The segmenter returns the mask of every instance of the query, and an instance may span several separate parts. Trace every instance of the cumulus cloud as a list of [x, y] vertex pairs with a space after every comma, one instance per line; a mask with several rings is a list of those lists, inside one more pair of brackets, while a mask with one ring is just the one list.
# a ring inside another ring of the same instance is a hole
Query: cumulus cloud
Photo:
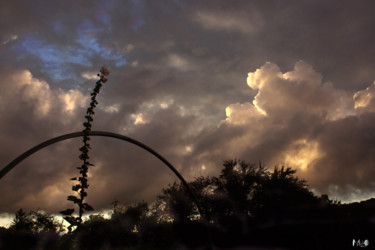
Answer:
[[240, 126], [246, 129], [243, 136], [233, 141], [232, 145], [243, 145], [241, 155], [248, 159], [258, 160], [272, 164], [284, 164], [298, 169], [301, 176], [307, 179], [309, 184], [318, 192], [326, 192], [346, 200], [353, 199], [353, 193], [356, 189], [367, 190], [363, 193], [375, 192], [372, 182], [373, 172], [375, 130], [370, 126], [375, 116], [373, 108], [373, 85], [354, 94], [349, 91], [336, 90], [330, 82], [322, 82], [322, 76], [314, 70], [312, 66], [300, 60], [295, 65], [293, 70], [283, 73], [277, 65], [272, 63], [267, 63], [258, 69], [248, 74], [247, 83], [249, 87], [258, 90], [252, 102], [229, 105], [226, 110], [227, 119], [222, 123], [231, 126]]
[[[33, 146], [54, 136], [82, 130], [83, 115], [89, 99], [88, 94], [84, 94], [77, 89], [64, 90], [35, 77], [27, 70], [3, 72], [4, 90], [0, 95], [0, 112], [2, 116], [0, 144], [8, 146], [0, 154], [3, 167], [18, 155]], [[161, 163], [157, 159], [140, 149], [122, 142], [118, 142], [104, 138], [92, 138], [92, 160], [96, 165], [90, 172], [90, 183], [96, 183], [89, 188], [92, 195], [88, 199], [97, 210], [107, 206], [116, 198], [126, 202], [135, 201], [142, 199], [153, 200], [163, 187], [176, 180], [173, 174]], [[13, 211], [21, 207], [25, 209], [32, 209], [42, 206], [46, 210], [56, 212], [69, 205], [65, 198], [71, 191], [69, 179], [74, 175], [78, 161], [80, 139], [62, 142], [42, 150], [23, 162], [2, 179], [0, 183], [0, 188], [4, 193], [0, 202], [3, 211]], [[129, 136], [133, 136], [156, 149], [174, 163], [180, 162], [177, 166], [183, 173], [183, 163], [176, 158], [191, 151], [188, 146], [192, 144], [192, 138], [184, 138], [185, 131], [194, 130], [196, 120], [192, 115], [187, 113], [183, 114], [178, 106], [173, 106], [174, 100], [171, 96], [163, 94], [140, 104], [133, 112], [123, 112], [122, 105], [109, 99], [99, 105], [95, 115], [94, 129], [121, 133]], [[103, 102], [101, 96], [105, 97], [107, 82], [98, 101]]]
[[255, 107], [271, 117], [280, 121], [288, 119], [290, 115], [297, 113], [305, 113], [314, 114], [320, 116], [324, 119], [332, 120], [344, 117], [349, 113], [353, 112], [352, 107], [352, 101], [350, 95], [343, 91], [335, 90], [331, 83], [322, 83], [322, 76], [314, 71], [312, 66], [302, 61], [295, 64], [294, 70], [283, 74], [277, 65], [271, 63], [267, 63], [259, 69], [248, 74], [247, 82], [250, 87], [259, 91], [255, 97], [253, 103]]
[[[0, 111], [2, 119], [0, 126], [2, 133], [0, 137], [0, 144], [7, 148], [0, 153], [2, 167], [24, 151], [37, 144], [53, 136], [61, 134], [66, 131], [72, 132], [78, 129], [76, 120], [77, 110], [82, 110], [82, 107], [89, 98], [76, 89], [65, 91], [59, 88], [51, 88], [50, 84], [43, 80], [36, 78], [27, 70], [10, 70], [3, 73], [3, 89], [0, 95]], [[3, 191], [4, 189], [2, 206], [6, 209], [13, 208], [25, 203], [38, 208], [38, 202], [47, 201], [52, 197], [45, 194], [49, 193], [53, 196], [58, 196], [57, 193], [61, 191], [58, 186], [67, 184], [63, 177], [61, 180], [61, 175], [67, 177], [63, 170], [70, 164], [59, 160], [54, 156], [60, 154], [69, 154], [64, 147], [59, 147], [40, 153], [41, 158], [37, 158], [25, 163], [19, 172], [2, 179], [0, 184]], [[39, 173], [40, 180], [36, 177]]]
[[26, 70], [12, 72], [12, 73], [7, 80], [7, 84], [4, 87], [5, 91], [1, 94], [1, 100], [3, 103], [3, 107], [7, 106], [6, 104], [13, 103], [12, 108], [16, 109], [21, 108], [19, 103], [15, 103], [20, 100], [26, 104], [25, 108], [30, 108], [29, 111], [34, 113], [34, 115], [40, 118], [49, 115], [56, 107], [61, 108], [58, 112], [64, 111], [65, 112], [71, 113], [75, 111], [77, 107], [83, 107], [88, 99], [78, 90], [72, 89], [68, 91], [65, 91], [59, 88], [55, 89], [51, 89], [49, 84], [45, 81], [33, 77], [30, 71]]
[[[252, 162], [263, 161], [271, 168], [275, 164], [286, 164], [299, 169], [299, 173], [316, 190], [350, 200], [356, 195], [371, 193], [373, 173], [369, 166], [374, 162], [373, 142], [374, 86], [374, 61], [373, 2], [334, 4], [321, 0], [312, 2], [292, 1], [281, 4], [277, 1], [193, 1], [162, 3], [155, 0], [146, 5], [139, 1], [95, 1], [89, 4], [75, 1], [48, 1], [42, 6], [23, 0], [1, 1], [0, 16], [0, 72], [2, 76], [0, 96], [0, 143], [3, 147], [0, 156], [2, 166], [24, 151], [48, 138], [70, 132], [82, 130], [83, 117], [95, 79], [95, 70], [106, 64], [111, 74], [99, 97], [93, 129], [115, 132], [133, 137], [154, 148], [174, 164], [189, 181], [197, 176], [218, 174], [223, 160], [236, 157]], [[125, 143], [106, 138], [94, 138], [92, 159], [96, 166], [91, 173], [89, 199], [98, 211], [116, 199], [126, 201], [155, 198], [162, 188], [176, 179], [163, 165], [143, 151]], [[3, 195], [0, 204], [2, 211], [12, 212], [19, 208], [30, 209], [39, 207], [51, 211], [58, 211], [67, 206], [66, 196], [71, 190], [69, 179], [76, 169], [80, 139], [59, 143], [39, 152], [25, 161], [0, 181], [0, 189]], [[307, 61], [295, 63], [301, 58]]]
[[[373, 159], [374, 131], [372, 127], [375, 117], [371, 107], [373, 85], [364, 90], [353, 92], [336, 89], [307, 63], [299, 60], [291, 71], [283, 72], [275, 63], [267, 63], [248, 74], [247, 85], [257, 93], [246, 102], [229, 104], [222, 112], [227, 117], [217, 122], [215, 126], [209, 125], [202, 114], [201, 107], [179, 103], [178, 97], [161, 92], [141, 102], [131, 110], [123, 112], [123, 104], [115, 98], [100, 104], [95, 129], [122, 133], [135, 138], [154, 148], [171, 161], [188, 180], [200, 175], [210, 175], [219, 173], [221, 160], [237, 157], [252, 162], [260, 161], [271, 167], [282, 164], [298, 169], [298, 174], [307, 180], [310, 186], [319, 193], [328, 193], [346, 200], [373, 192], [371, 177], [375, 175], [371, 169]], [[4, 122], [0, 127], [7, 135], [0, 139], [0, 143], [9, 145], [7, 151], [2, 152], [3, 159], [11, 160], [11, 152], [18, 153], [53, 135], [81, 130], [80, 122], [88, 99], [85, 94], [76, 89], [65, 91], [33, 76], [28, 70], [7, 73], [7, 87], [0, 97]], [[142, 150], [103, 138], [93, 138], [93, 161], [97, 166], [90, 172], [91, 194], [89, 199], [96, 208], [103, 208], [116, 198], [134, 201], [138, 198], [153, 199], [160, 189], [175, 178], [165, 167]], [[6, 209], [15, 209], [20, 206], [33, 208], [41, 204], [54, 212], [61, 208], [61, 204], [70, 205], [64, 200], [69, 191], [69, 179], [75, 165], [79, 141], [75, 140], [44, 151], [37, 157], [11, 173], [0, 184], [3, 189], [8, 191]], [[11, 189], [22, 186], [22, 192], [11, 193]], [[8, 127], [12, 120], [16, 120], [20, 125]], [[44, 178], [36, 184], [28, 180]], [[28, 131], [18, 132], [27, 124]], [[8, 142], [17, 137], [17, 142]], [[4, 110], [6, 103], [10, 107]]]

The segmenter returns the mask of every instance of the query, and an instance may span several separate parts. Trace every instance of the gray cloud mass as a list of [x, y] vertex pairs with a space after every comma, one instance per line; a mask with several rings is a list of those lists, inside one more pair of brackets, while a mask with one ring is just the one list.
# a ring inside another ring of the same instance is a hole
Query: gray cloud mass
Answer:
[[[375, 190], [374, 172], [375, 154], [375, 66], [374, 1], [332, 1], [151, 1], [140, 0], [128, 1], [109, 0], [87, 1], [33, 1], [16, 0], [0, 2], [0, 146], [0, 168], [4, 166], [24, 151], [49, 138], [71, 132], [80, 131], [97, 70], [104, 64], [110, 69], [110, 76], [98, 98], [99, 103], [94, 118], [93, 129], [124, 134], [146, 143], [171, 161], [188, 181], [202, 175], [218, 175], [223, 160], [237, 158], [256, 163], [261, 161], [268, 167], [282, 164], [295, 168], [317, 194], [326, 193], [339, 200], [350, 201], [373, 197]], [[96, 166], [90, 169], [88, 201], [98, 211], [108, 206], [115, 199], [127, 202], [155, 199], [161, 189], [177, 179], [163, 164], [143, 150], [126, 143], [107, 138], [92, 138], [91, 160]], [[70, 206], [65, 197], [70, 194], [72, 184], [69, 179], [77, 174], [80, 138], [58, 143], [31, 156], [0, 180], [0, 213], [11, 213], [20, 208], [28, 209], [41, 208], [54, 213]]]

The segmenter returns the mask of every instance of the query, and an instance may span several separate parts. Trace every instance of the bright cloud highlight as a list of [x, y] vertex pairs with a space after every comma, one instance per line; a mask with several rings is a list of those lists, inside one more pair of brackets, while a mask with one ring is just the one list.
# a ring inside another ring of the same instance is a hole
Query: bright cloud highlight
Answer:
[[[258, 69], [248, 74], [247, 83], [249, 87], [257, 91], [252, 102], [232, 104], [226, 108], [226, 120], [221, 124], [226, 131], [236, 126], [244, 129], [242, 136], [236, 138], [228, 144], [237, 149], [237, 155], [252, 160], [265, 162], [270, 165], [278, 164], [284, 164], [300, 170], [300, 174], [319, 192], [331, 192], [337, 190], [336, 195], [348, 198], [345, 193], [350, 193], [351, 189], [360, 187], [371, 190], [371, 186], [366, 186], [366, 173], [372, 172], [374, 156], [371, 152], [375, 149], [373, 145], [369, 150], [369, 140], [375, 141], [375, 129], [368, 126], [375, 119], [374, 106], [374, 85], [353, 94], [349, 91], [335, 89], [331, 82], [322, 82], [323, 77], [313, 69], [312, 65], [299, 60], [291, 71], [283, 73], [277, 65], [269, 62]], [[340, 188], [332, 190], [332, 185]]]

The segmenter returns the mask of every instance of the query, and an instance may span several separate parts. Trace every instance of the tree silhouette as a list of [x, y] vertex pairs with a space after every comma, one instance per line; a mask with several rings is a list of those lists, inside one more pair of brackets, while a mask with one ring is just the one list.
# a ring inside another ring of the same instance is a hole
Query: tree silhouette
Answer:
[[230, 161], [225, 161], [223, 165], [224, 167], [218, 179], [218, 190], [227, 194], [228, 198], [230, 199], [233, 204], [233, 210], [238, 214], [247, 215], [252, 216], [254, 212], [252, 211], [255, 205], [253, 199], [254, 194], [258, 191], [264, 179], [267, 175], [265, 168], [261, 165], [249, 164], [243, 161], [235, 160], [228, 160]]
[[129, 232], [134, 231], [140, 231], [144, 222], [146, 218], [146, 213], [149, 211], [147, 203], [141, 202], [142, 203], [134, 204], [135, 205], [122, 206], [118, 204], [113, 208], [113, 213], [111, 218], [112, 222], [119, 225], [119, 226], [123, 227], [123, 229]]
[[106, 218], [101, 215], [92, 215], [75, 230], [62, 236], [56, 234], [61, 231], [61, 226], [52, 216], [40, 211], [27, 213], [22, 210], [17, 211], [14, 221], [9, 229], [0, 228], [0, 249], [182, 249], [202, 249], [209, 246], [220, 249], [245, 248], [249, 247], [295, 249], [343, 249], [352, 248], [351, 240], [374, 242], [373, 232], [375, 232], [374, 213], [375, 203], [373, 199], [358, 203], [345, 204], [329, 199], [328, 195], [315, 196], [309, 189], [306, 182], [296, 176], [296, 170], [281, 166], [270, 170], [259, 164], [251, 164], [238, 160], [224, 161], [220, 175], [211, 177], [199, 177], [188, 183], [191, 190], [202, 208], [202, 214], [208, 221], [201, 220], [197, 207], [182, 184], [174, 183], [163, 189], [156, 201], [150, 206], [144, 202], [135, 204], [123, 205], [116, 201], [113, 204], [111, 218]]
[[42, 211], [37, 210], [27, 213], [20, 209], [15, 214], [15, 218], [10, 226], [10, 230], [17, 232], [34, 233], [59, 233], [63, 231], [62, 225], [56, 221], [54, 217]]
[[268, 172], [262, 179], [259, 189], [254, 194], [253, 200], [256, 205], [254, 211], [255, 215], [259, 217], [277, 219], [287, 215], [284, 213], [289, 213], [289, 215], [295, 215], [296, 210], [300, 210], [305, 208], [309, 208], [318, 204], [318, 199], [308, 188], [306, 181], [302, 180], [295, 176], [296, 170], [282, 166], [281, 168], [275, 167], [272, 173]]
[[[162, 190], [162, 195], [158, 196], [159, 207], [164, 211], [159, 214], [168, 213], [170, 216], [170, 218], [178, 222], [184, 222], [192, 220], [193, 215], [197, 215], [197, 211], [191, 199], [186, 193], [184, 188], [182, 185], [175, 182], [167, 188]], [[192, 183], [190, 183], [190, 187], [192, 187]]]
[[[202, 207], [204, 215], [209, 221], [220, 224], [228, 223], [231, 219], [241, 217], [252, 217], [254, 213], [254, 209], [259, 201], [253, 199], [254, 194], [259, 193], [259, 189], [269, 174], [262, 165], [249, 164], [245, 162], [237, 160], [228, 160], [223, 163], [223, 168], [219, 177], [200, 177], [189, 183], [189, 184]], [[178, 221], [185, 221], [198, 216], [197, 212], [193, 204], [189, 198], [185, 193], [183, 187], [179, 184], [174, 184], [163, 190], [163, 195], [159, 196], [159, 200], [162, 200], [173, 218]]]
[[11, 230], [22, 232], [32, 232], [33, 226], [33, 222], [29, 215], [26, 214], [23, 210], [24, 209], [20, 209], [15, 213], [15, 217], [10, 227]]
[[21, 209], [15, 213], [15, 217], [8, 229], [0, 228], [0, 249], [56, 249], [60, 240], [59, 233], [63, 232], [62, 224], [57, 221], [53, 216], [39, 210], [35, 210], [30, 212], [26, 212]]

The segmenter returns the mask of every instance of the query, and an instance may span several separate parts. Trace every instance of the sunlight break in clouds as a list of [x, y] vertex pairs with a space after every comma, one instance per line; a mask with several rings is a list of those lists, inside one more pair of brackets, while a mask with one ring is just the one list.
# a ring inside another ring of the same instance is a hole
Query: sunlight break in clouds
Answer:
[[64, 105], [64, 109], [66, 112], [70, 112], [70, 113], [75, 111], [77, 106], [79, 107], [83, 107], [86, 105], [87, 101], [88, 98], [83, 95], [79, 90], [70, 90], [66, 92], [65, 92], [60, 89], [58, 91], [58, 96], [63, 104]]
[[158, 111], [167, 109], [174, 103], [174, 99], [170, 96], [161, 96], [163, 97], [156, 98], [145, 102], [139, 105], [138, 113], [134, 113], [130, 115], [131, 120], [133, 121], [133, 125], [137, 125], [150, 123], [152, 119], [154, 116]]
[[237, 137], [228, 143], [228, 148], [237, 148], [234, 154], [247, 156], [253, 161], [265, 162], [270, 168], [274, 165], [286, 165], [300, 170], [299, 174], [318, 192], [332, 192], [344, 200], [352, 197], [353, 192], [357, 194], [359, 189], [366, 193], [371, 192], [372, 188], [365, 174], [372, 172], [374, 158], [372, 144], [368, 142], [374, 139], [375, 133], [370, 125], [374, 119], [374, 97], [375, 89], [374, 84], [364, 90], [353, 93], [349, 91], [335, 89], [331, 82], [322, 82], [323, 77], [314, 70], [312, 66], [302, 61], [298, 61], [292, 70], [283, 74], [276, 64], [268, 62], [258, 69], [248, 74], [247, 83], [250, 88], [258, 90], [252, 102], [231, 104], [226, 109], [226, 120], [222, 121], [222, 126], [241, 127], [246, 131], [241, 137]]
[[98, 72], [82, 72], [81, 75], [82, 77], [89, 80], [96, 79], [98, 78], [97, 73]]
[[144, 124], [148, 123], [148, 121], [142, 113], [137, 113], [139, 114], [132, 114], [131, 117], [134, 121], [134, 125]]
[[1, 43], [0, 42], [1, 45], [5, 45], [12, 41], [19, 39], [18, 38], [18, 36], [13, 34], [14, 35], [12, 35], [7, 39]]
[[355, 107], [356, 111], [361, 112], [374, 112], [375, 110], [375, 80], [372, 85], [364, 90], [359, 91], [354, 94], [353, 98], [355, 103]]
[[317, 142], [315, 141], [307, 141], [306, 139], [302, 139], [294, 142], [287, 151], [285, 156], [284, 157], [284, 162], [289, 166], [294, 166], [303, 171], [307, 170], [310, 164], [311, 164], [317, 159], [321, 157], [323, 153], [319, 150], [319, 146]]

